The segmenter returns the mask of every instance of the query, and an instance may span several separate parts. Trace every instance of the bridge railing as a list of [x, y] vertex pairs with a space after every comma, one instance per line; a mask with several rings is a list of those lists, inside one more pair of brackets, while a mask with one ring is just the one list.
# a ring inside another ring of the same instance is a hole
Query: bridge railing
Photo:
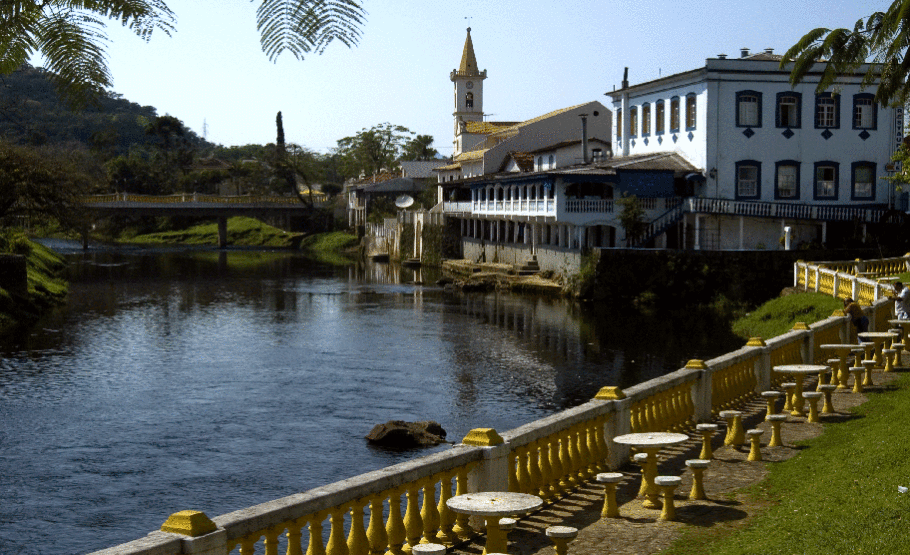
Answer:
[[794, 287], [799, 287], [841, 298], [850, 297], [865, 305], [870, 305], [874, 302], [889, 295], [891, 290], [891, 281], [880, 279], [910, 271], [910, 254], [905, 256], [872, 260], [864, 260], [810, 263], [797, 261], [794, 265]]
[[[193, 193], [187, 193], [171, 195], [143, 195], [128, 193], [115, 193], [113, 194], [84, 196], [81, 201], [85, 204], [111, 204], [126, 203], [159, 204], [198, 203], [238, 205], [260, 205], [264, 204], [271, 205], [279, 204], [300, 205], [301, 201], [295, 196], [253, 195], [224, 196]], [[314, 196], [314, 200], [317, 204], [325, 200], [325, 194]]]
[[[646, 431], [692, 432], [696, 423], [716, 420], [719, 410], [739, 408], [782, 380], [771, 371], [778, 364], [824, 362], [826, 354], [818, 348], [821, 344], [845, 342], [851, 334], [849, 318], [836, 315], [811, 325], [799, 324], [791, 331], [766, 341], [754, 337], [742, 348], [708, 361], [692, 360], [682, 369], [623, 390], [605, 386], [591, 401], [503, 433], [488, 428], [472, 430], [459, 445], [441, 452], [209, 519], [202, 513], [178, 512], [167, 522], [190, 522], [101, 552], [94, 555], [173, 555], [193, 553], [225, 555], [238, 548], [241, 555], [285, 553], [319, 555], [363, 555], [405, 552], [422, 541], [452, 545], [468, 539], [482, 530], [480, 523], [449, 512], [445, 502], [450, 496], [479, 491], [507, 491], [535, 493], [550, 502], [562, 497], [604, 469], [615, 469], [628, 461], [629, 448], [612, 442], [612, 438], [623, 433]], [[886, 329], [891, 302], [881, 298], [866, 309], [874, 330]]]

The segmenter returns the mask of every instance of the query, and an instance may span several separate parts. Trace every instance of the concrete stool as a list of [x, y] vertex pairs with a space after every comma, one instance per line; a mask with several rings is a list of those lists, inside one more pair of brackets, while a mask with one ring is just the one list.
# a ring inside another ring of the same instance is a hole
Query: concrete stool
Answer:
[[703, 485], [703, 475], [705, 470], [708, 466], [710, 461], [702, 459], [691, 459], [685, 461], [686, 466], [692, 470], [693, 478], [693, 485], [689, 495], [689, 499], [698, 500], [702, 500], [707, 499]]
[[752, 461], [761, 461], [762, 457], [760, 449], [760, 440], [763, 430], [757, 429], [751, 429], [746, 432], [751, 442], [751, 448], [747, 460]]
[[636, 497], [640, 498], [645, 496], [647, 489], [647, 481], [645, 477], [646, 467], [648, 457], [648, 453], [638, 453], [633, 456], [633, 460], [635, 463], [640, 465], [642, 477], [641, 484], [639, 491]]
[[676, 476], [656, 476], [655, 483], [660, 489], [663, 495], [663, 506], [659, 520], [675, 520], [674, 492], [681, 482], [681, 478]]
[[854, 380], [853, 389], [852, 388], [853, 393], [863, 393], [863, 387], [864, 373], [866, 372], [865, 368], [861, 367], [857, 368], [855, 367], [848, 370], [853, 376]]
[[783, 383], [781, 385], [785, 392], [785, 404], [782, 411], [787, 413], [792, 412], [793, 408], [793, 397], [795, 392], [796, 384], [795, 382], [789, 382]]
[[809, 413], [807, 421], [809, 422], [816, 423], [820, 422], [818, 406], [818, 402], [823, 396], [822, 392], [813, 391], [811, 392], [805, 392], [804, 397], [809, 404]]
[[599, 473], [596, 476], [596, 482], [604, 484], [604, 503], [601, 515], [602, 518], [617, 518], [620, 516], [616, 499], [616, 489], [617, 485], [625, 476], [620, 473]]
[[895, 358], [893, 362], [893, 366], [899, 366], [901, 349], [903, 349], [903, 334], [902, 329], [894, 328], [896, 329], [890, 329], [889, 332], [895, 335], [891, 343], [890, 348], [895, 350]]
[[517, 523], [517, 519], [506, 517], [499, 520], [499, 526], [501, 533], [501, 537], [507, 554], [508, 538], [508, 533], [514, 529]]
[[546, 529], [546, 535], [552, 540], [555, 545], [555, 550], [557, 555], [566, 555], [567, 551], [568, 543], [577, 536], [578, 532], [577, 528], [562, 526], [553, 526]]
[[765, 420], [767, 420], [767, 416], [769, 416], [776, 413], [776, 402], [778, 398], [783, 394], [778, 391], [765, 391], [760, 394], [766, 400], [767, 406], [766, 416]]
[[739, 445], [745, 442], [744, 433], [742, 423], [742, 412], [734, 410], [720, 411], [719, 416], [727, 421], [727, 434], [724, 441], [724, 445], [728, 445], [732, 446]]
[[832, 393], [836, 390], [837, 386], [831, 384], [822, 386], [821, 392], [824, 396], [824, 404], [821, 413], [824, 414], [831, 414], [835, 413], [833, 408], [832, 397]]
[[896, 350], [895, 357], [893, 363], [893, 367], [902, 367], [902, 354], [905, 349], [904, 342], [898, 342], [896, 343], [892, 343], [892, 349]]
[[860, 367], [865, 357], [865, 349], [861, 347], [850, 350], [855, 358], [855, 362], [853, 366]]
[[715, 433], [719, 425], [706, 423], [696, 425], [696, 431], [702, 435], [702, 450], [699, 458], [708, 460], [713, 459], [713, 453], [711, 441], [714, 433]]
[[419, 543], [411, 548], [414, 555], [444, 555], [446, 551], [446, 546], [439, 544], [430, 543], [422, 544]]
[[[770, 442], [768, 444], [769, 447], [776, 447], [783, 446], [783, 443], [781, 439], [781, 424], [787, 421], [787, 414], [780, 414], [774, 415], [769, 419], [772, 429], [772, 434]], [[828, 387], [833, 387], [829, 385]]]
[[[889, 372], [893, 371], [894, 366], [893, 362], [895, 354], [897, 353], [896, 349], [891, 348], [889, 349], [883, 349], [882, 353], [885, 360], [884, 372]], [[866, 385], [871, 385], [869, 384], [863, 384]]]
[[837, 358], [827, 359], [826, 364], [831, 368], [831, 376], [830, 381], [825, 382], [825, 375], [829, 372], [825, 371], [819, 374], [818, 387], [827, 383], [835, 383], [837, 379], [837, 370], [839, 367], [840, 361], [841, 360]]
[[865, 367], [865, 376], [863, 381], [863, 385], [874, 385], [873, 380], [873, 369], [876, 364], [875, 360], [862, 360], [862, 366]]

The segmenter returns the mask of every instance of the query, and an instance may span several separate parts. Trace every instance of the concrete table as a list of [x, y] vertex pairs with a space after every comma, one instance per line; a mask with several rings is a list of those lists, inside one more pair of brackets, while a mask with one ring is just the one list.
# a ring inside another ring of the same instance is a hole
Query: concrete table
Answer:
[[460, 495], [449, 498], [446, 503], [449, 509], [457, 513], [484, 517], [486, 521], [487, 538], [483, 554], [492, 553], [506, 553], [507, 545], [505, 536], [501, 530], [499, 524], [500, 518], [516, 515], [524, 514], [539, 508], [543, 505], [543, 500], [538, 496], [527, 494], [507, 492], [480, 492]]
[[782, 374], [794, 376], [794, 381], [796, 384], [794, 395], [793, 407], [791, 415], [796, 416], [802, 416], [805, 403], [803, 396], [803, 382], [805, 375], [814, 374], [818, 374], [826, 371], [830, 368], [826, 365], [797, 364], [791, 365], [782, 365], [773, 367], [773, 371]]
[[819, 346], [823, 350], [827, 350], [834, 351], [835, 356], [839, 359], [838, 369], [832, 369], [832, 385], [837, 385], [839, 389], [846, 389], [848, 378], [848, 364], [847, 360], [852, 354], [852, 350], [858, 347], [854, 344], [823, 344]]
[[874, 343], [876, 367], [878, 369], [882, 369], [884, 365], [883, 366], [882, 348], [890, 348], [890, 343], [897, 335], [890, 332], [862, 332], [857, 334], [861, 340]]
[[648, 456], [643, 474], [644, 489], [646, 498], [643, 502], [642, 507], [652, 509], [659, 509], [663, 507], [659, 497], [659, 492], [654, 482], [654, 478], [658, 475], [657, 455], [660, 450], [671, 445], [687, 441], [689, 437], [685, 434], [660, 432], [650, 433], [632, 433], [614, 437], [613, 442], [631, 446], [644, 451]]

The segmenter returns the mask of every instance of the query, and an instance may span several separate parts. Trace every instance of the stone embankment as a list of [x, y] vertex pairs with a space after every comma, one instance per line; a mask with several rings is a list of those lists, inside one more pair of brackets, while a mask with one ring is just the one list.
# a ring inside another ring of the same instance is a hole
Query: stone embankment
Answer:
[[468, 292], [501, 290], [558, 296], [565, 294], [565, 287], [556, 280], [543, 277], [540, 273], [528, 275], [522, 275], [520, 269], [511, 264], [489, 263], [475, 263], [468, 260], [445, 260], [442, 267], [445, 274], [444, 284], [458, 290]]

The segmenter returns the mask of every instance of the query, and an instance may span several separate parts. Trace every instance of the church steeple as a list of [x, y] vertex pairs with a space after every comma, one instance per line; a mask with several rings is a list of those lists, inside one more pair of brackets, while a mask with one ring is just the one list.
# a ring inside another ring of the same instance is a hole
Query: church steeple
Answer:
[[467, 34], [459, 67], [451, 72], [450, 79], [454, 84], [455, 92], [454, 120], [455, 128], [455, 154], [461, 152], [466, 146], [459, 141], [459, 135], [465, 132], [465, 122], [483, 122], [483, 81], [487, 76], [486, 70], [479, 71], [478, 68], [471, 36], [471, 29], [467, 27]]

